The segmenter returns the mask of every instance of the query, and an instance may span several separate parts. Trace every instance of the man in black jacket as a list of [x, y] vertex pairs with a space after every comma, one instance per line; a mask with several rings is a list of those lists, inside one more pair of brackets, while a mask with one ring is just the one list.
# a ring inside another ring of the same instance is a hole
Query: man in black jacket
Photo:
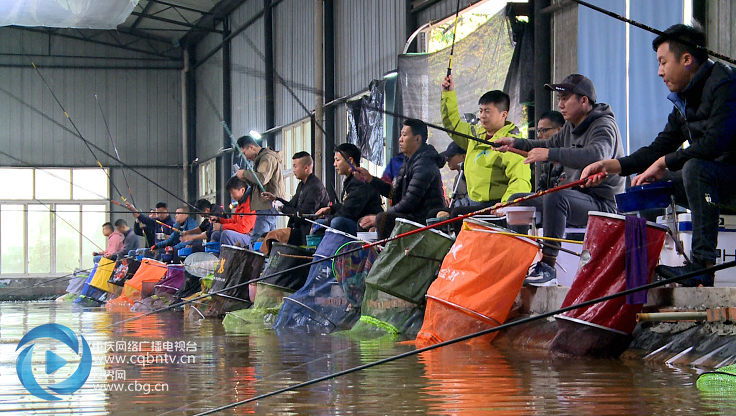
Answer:
[[[667, 97], [675, 104], [664, 129], [651, 144], [626, 157], [594, 163], [585, 168], [581, 177], [585, 178], [599, 172], [624, 175], [642, 172], [632, 180], [632, 185], [664, 180], [674, 180], [677, 203], [688, 207], [692, 213], [693, 230], [691, 255], [692, 263], [679, 267], [658, 266], [657, 273], [665, 277], [673, 277], [696, 271], [715, 264], [720, 206], [736, 206], [736, 108], [736, 75], [731, 67], [711, 61], [704, 50], [691, 45], [705, 46], [705, 36], [702, 30], [681, 24], [668, 28], [664, 35], [656, 37], [653, 43], [659, 65], [658, 73], [672, 93]], [[685, 286], [714, 286], [714, 273], [705, 273], [681, 282]], [[685, 149], [680, 146], [687, 140], [690, 144]], [[588, 185], [597, 184], [591, 180]]]
[[[292, 168], [294, 175], [299, 181], [296, 191], [291, 200], [287, 201], [268, 192], [262, 193], [263, 197], [271, 202], [277, 200], [282, 203], [281, 212], [288, 214], [312, 214], [320, 209], [329, 205], [329, 197], [323, 184], [313, 173], [314, 161], [310, 154], [302, 151], [294, 154], [292, 158]], [[311, 224], [303, 219], [291, 216], [287, 225], [291, 230], [287, 244], [298, 245], [305, 245]]]
[[361, 227], [366, 229], [375, 226], [381, 239], [389, 237], [394, 227], [396, 218], [404, 218], [417, 222], [425, 222], [430, 211], [440, 209], [445, 207], [441, 174], [439, 170], [445, 163], [445, 159], [437, 152], [433, 146], [426, 143], [428, 135], [427, 126], [423, 121], [415, 119], [405, 119], [399, 142], [400, 151], [407, 157], [391, 185], [378, 178], [374, 178], [365, 168], [358, 168], [356, 174], [361, 179], [373, 186], [379, 193], [391, 199], [393, 205], [384, 213], [363, 217], [359, 223]]
[[354, 144], [344, 143], [335, 148], [334, 165], [338, 173], [345, 176], [342, 187], [342, 202], [320, 209], [315, 213], [319, 216], [329, 216], [321, 221], [326, 224], [330, 223], [330, 227], [355, 235], [358, 230], [358, 221], [365, 216], [374, 215], [383, 211], [381, 197], [371, 185], [357, 178], [353, 175], [360, 163], [361, 152]]

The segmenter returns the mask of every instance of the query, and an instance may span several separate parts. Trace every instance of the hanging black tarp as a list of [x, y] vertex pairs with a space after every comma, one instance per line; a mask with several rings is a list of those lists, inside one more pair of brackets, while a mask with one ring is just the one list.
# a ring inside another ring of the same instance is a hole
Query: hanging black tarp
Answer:
[[384, 161], [383, 149], [384, 145], [383, 114], [379, 111], [372, 109], [375, 108], [384, 109], [385, 81], [381, 80], [373, 80], [369, 86], [369, 94], [362, 97], [358, 100], [347, 103], [348, 111], [348, 120], [349, 128], [347, 141], [357, 146], [361, 151], [361, 156], [376, 164], [382, 165]]

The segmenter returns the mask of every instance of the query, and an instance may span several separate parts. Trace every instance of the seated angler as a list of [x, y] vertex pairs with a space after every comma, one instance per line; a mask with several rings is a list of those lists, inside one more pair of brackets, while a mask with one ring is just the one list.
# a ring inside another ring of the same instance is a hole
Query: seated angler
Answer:
[[126, 203], [126, 207], [132, 212], [137, 221], [141, 222], [141, 227], [145, 226], [147, 228], [153, 230], [154, 238], [154, 245], [169, 238], [173, 231], [174, 221], [169, 214], [167, 204], [163, 202], [156, 203], [156, 211], [154, 215], [150, 217], [140, 212], [131, 203]]
[[[548, 140], [521, 140], [510, 138], [501, 138], [496, 142], [504, 145], [498, 149], [504, 151], [511, 147], [529, 151], [524, 163], [544, 162], [548, 161], [558, 163], [564, 167], [565, 178], [562, 183], [579, 180], [583, 170], [588, 164], [611, 157], [619, 157], [624, 155], [622, 142], [613, 112], [608, 104], [597, 102], [597, 95], [592, 81], [581, 74], [571, 74], [559, 84], [546, 84], [545, 88], [558, 93], [558, 106], [566, 121], [562, 129]], [[623, 177], [611, 176], [595, 187], [565, 189], [521, 204], [535, 206], [541, 212], [545, 237], [560, 238], [564, 236], [566, 226], [585, 227], [588, 221], [588, 211], [616, 212], [615, 194], [623, 192], [625, 183]], [[529, 274], [526, 283], [533, 285], [557, 285], [555, 266], [560, 244], [551, 240], [544, 246], [542, 259]], [[527, 195], [521, 193], [513, 195], [513, 199]]]
[[178, 250], [186, 246], [187, 242], [180, 241], [181, 233], [195, 229], [197, 226], [196, 222], [187, 214], [188, 208], [187, 206], [183, 206], [176, 209], [175, 218], [176, 222], [173, 227], [173, 233], [166, 239], [157, 243], [150, 248], [153, 250], [160, 250], [171, 246], [174, 250]]
[[239, 202], [231, 218], [219, 217], [211, 216], [210, 219], [213, 223], [214, 232], [211, 238], [225, 245], [239, 246], [245, 248], [249, 248], [252, 240], [251, 232], [253, 231], [256, 220], [256, 214], [251, 208], [251, 199], [250, 190], [245, 182], [234, 176], [226, 183], [226, 189], [229, 193], [232, 199]]
[[[146, 247], [152, 247], [155, 243], [155, 230], [143, 223], [136, 217], [133, 230], [135, 234], [146, 238]], [[152, 209], [147, 217], [157, 219], [156, 209]]]
[[381, 239], [389, 237], [394, 227], [396, 218], [403, 218], [422, 223], [426, 222], [429, 213], [445, 207], [441, 174], [439, 169], [444, 166], [445, 160], [435, 149], [432, 145], [426, 143], [428, 135], [426, 124], [420, 120], [414, 119], [406, 119], [404, 123], [399, 140], [399, 147], [407, 159], [401, 167], [392, 184], [387, 183], [378, 178], [374, 178], [365, 168], [356, 168], [356, 176], [373, 186], [380, 194], [391, 199], [392, 205], [387, 211], [376, 215], [368, 215], [360, 219], [359, 225], [365, 230], [375, 226]]
[[[594, 163], [584, 169], [582, 179], [599, 172], [623, 175], [639, 173], [632, 181], [632, 185], [640, 185], [648, 182], [672, 180], [675, 188], [675, 197], [678, 203], [689, 208], [692, 214], [692, 230], [691, 263], [685, 266], [673, 267], [661, 265], [654, 270], [663, 277], [672, 278], [695, 272], [693, 277], [680, 282], [684, 287], [714, 286], [715, 273], [699, 271], [715, 264], [718, 254], [719, 216], [723, 208], [736, 208], [736, 95], [736, 73], [732, 67], [709, 59], [705, 50], [706, 38], [702, 30], [679, 23], [667, 29], [662, 36], [655, 38], [652, 45], [659, 63], [658, 74], [664, 81], [670, 91], [668, 98], [674, 105], [664, 128], [649, 146], [645, 146], [628, 156]], [[688, 147], [681, 146], [686, 142], [690, 143]]]
[[[333, 228], [356, 236], [358, 229], [358, 221], [365, 216], [374, 215], [383, 211], [381, 198], [377, 191], [369, 184], [357, 179], [353, 173], [356, 168], [360, 163], [361, 152], [354, 144], [344, 143], [336, 147], [334, 158], [334, 166], [339, 174], [345, 176], [342, 186], [342, 201], [320, 209], [315, 213], [319, 216], [327, 216], [319, 221], [324, 224], [328, 224]], [[315, 225], [312, 232], [316, 229]]]
[[212, 235], [214, 231], [212, 222], [209, 220], [212, 216], [217, 217], [221, 217], [224, 215], [224, 211], [220, 205], [214, 204], [205, 199], [200, 199], [195, 202], [195, 207], [200, 214], [202, 220], [199, 226], [187, 231], [182, 232], [181, 241], [201, 250], [200, 243], [202, 241], [206, 242], [211, 240]]
[[128, 226], [126, 221], [122, 219], [115, 220], [115, 227], [117, 231], [123, 235], [123, 244], [121, 249], [118, 252], [105, 256], [114, 261], [127, 255], [130, 251], [134, 251], [140, 248], [140, 241], [139, 236], [134, 233], [132, 229]]
[[[261, 194], [264, 198], [270, 201], [280, 201], [283, 205], [280, 211], [286, 214], [313, 214], [320, 209], [328, 206], [330, 201], [326, 190], [320, 179], [313, 174], [313, 168], [314, 162], [310, 154], [306, 152], [299, 152], [292, 155], [292, 165], [294, 176], [300, 181], [291, 200], [287, 201], [268, 192]], [[296, 216], [290, 218], [285, 232], [280, 233], [282, 242], [287, 242], [292, 245], [305, 245], [307, 236], [311, 227], [309, 222]], [[274, 233], [280, 232], [277, 229]], [[270, 240], [267, 236], [266, 241]]]
[[107, 222], [102, 225], [102, 233], [108, 240], [105, 251], [99, 252], [93, 252], [93, 259], [94, 263], [98, 263], [101, 258], [118, 252], [122, 249], [123, 243], [123, 235], [113, 227], [112, 223]]

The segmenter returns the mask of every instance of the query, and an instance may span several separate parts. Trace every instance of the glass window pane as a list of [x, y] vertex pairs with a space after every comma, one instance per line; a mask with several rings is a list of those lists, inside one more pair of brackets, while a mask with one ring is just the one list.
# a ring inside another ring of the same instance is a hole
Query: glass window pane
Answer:
[[106, 249], [107, 242], [105, 237], [102, 234], [102, 226], [107, 220], [106, 209], [106, 205], [82, 205], [82, 226], [81, 230], [84, 237], [82, 239], [82, 268], [87, 269], [93, 266], [92, 252], [103, 251]]
[[80, 267], [80, 235], [78, 231], [80, 227], [79, 221], [80, 211], [80, 205], [56, 205], [56, 215], [55, 219], [56, 235], [56, 267], [55, 271], [58, 273], [69, 273], [74, 271], [74, 269]]
[[50, 212], [48, 206], [28, 204], [28, 273], [49, 273], [51, 260], [50, 229]]
[[[109, 187], [107, 174], [105, 170], [99, 169], [73, 169], [72, 174], [72, 194], [74, 200], [108, 199], [109, 195]], [[121, 192], [127, 192], [121, 188]]]
[[3, 185], [0, 188], [0, 200], [26, 199], [28, 200], [33, 199], [33, 169], [2, 168], [0, 171], [0, 183]]
[[35, 199], [57, 199], [66, 200], [70, 199], [71, 193], [71, 177], [69, 169], [37, 169], [35, 172]]
[[24, 205], [6, 205], [4, 204], [0, 206], [0, 273], [24, 273], [24, 256], [24, 236], [25, 232], [24, 219]]

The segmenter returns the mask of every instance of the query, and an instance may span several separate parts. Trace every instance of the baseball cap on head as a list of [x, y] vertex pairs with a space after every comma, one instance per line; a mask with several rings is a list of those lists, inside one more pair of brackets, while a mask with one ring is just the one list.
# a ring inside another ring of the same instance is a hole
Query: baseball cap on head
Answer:
[[545, 88], [552, 91], [563, 92], [569, 92], [588, 97], [591, 103], [596, 103], [597, 97], [595, 87], [590, 79], [580, 74], [571, 74], [564, 79], [560, 84], [545, 84]]
[[450, 143], [445, 151], [439, 154], [445, 158], [448, 158], [454, 156], [458, 154], [466, 154], [466, 150], [461, 147], [456, 143], [453, 141], [454, 142], [450, 142]]

